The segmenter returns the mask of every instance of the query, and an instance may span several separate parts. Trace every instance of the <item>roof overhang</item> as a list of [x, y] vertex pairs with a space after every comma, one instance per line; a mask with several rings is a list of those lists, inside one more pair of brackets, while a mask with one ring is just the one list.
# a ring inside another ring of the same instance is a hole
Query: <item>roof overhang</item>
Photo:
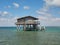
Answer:
[[26, 16], [24, 17], [16, 19], [18, 20], [22, 20], [23, 18], [23, 20], [27, 18], [32, 18], [34, 20], [38, 20], [38, 18], [30, 16]]

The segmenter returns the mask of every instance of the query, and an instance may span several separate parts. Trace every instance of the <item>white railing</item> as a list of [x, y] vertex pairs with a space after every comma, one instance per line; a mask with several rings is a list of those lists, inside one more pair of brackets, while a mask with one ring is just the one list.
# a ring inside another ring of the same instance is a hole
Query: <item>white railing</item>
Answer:
[[16, 24], [40, 24], [40, 22], [35, 20], [27, 20], [29, 21], [21, 22], [16, 22]]

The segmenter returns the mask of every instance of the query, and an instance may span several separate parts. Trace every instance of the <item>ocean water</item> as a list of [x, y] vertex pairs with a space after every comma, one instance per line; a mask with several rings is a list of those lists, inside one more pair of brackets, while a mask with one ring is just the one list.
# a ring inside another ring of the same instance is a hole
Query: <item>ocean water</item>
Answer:
[[[46, 27], [45, 32], [60, 32], [60, 27], [52, 26], [48, 27]], [[4, 30], [7, 31], [5, 30], [12, 31], [17, 31], [17, 28], [15, 27], [0, 27], [0, 30]], [[22, 27], [20, 28], [21, 30], [19, 31], [22, 31]]]
[[60, 27], [46, 27], [45, 31], [17, 31], [16, 27], [0, 27], [0, 45], [60, 45]]
[[44, 31], [49, 32], [60, 32], [60, 27], [56, 27], [50, 26], [52, 27], [46, 27], [46, 30]]

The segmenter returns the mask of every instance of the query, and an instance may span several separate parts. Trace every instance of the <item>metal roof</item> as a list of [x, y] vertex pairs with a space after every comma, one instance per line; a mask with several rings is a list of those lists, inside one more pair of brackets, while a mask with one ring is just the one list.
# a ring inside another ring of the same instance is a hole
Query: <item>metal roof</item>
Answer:
[[16, 19], [19, 20], [23, 19], [23, 20], [27, 18], [31, 18], [35, 20], [38, 20], [38, 18], [30, 16], [26, 16], [24, 17]]

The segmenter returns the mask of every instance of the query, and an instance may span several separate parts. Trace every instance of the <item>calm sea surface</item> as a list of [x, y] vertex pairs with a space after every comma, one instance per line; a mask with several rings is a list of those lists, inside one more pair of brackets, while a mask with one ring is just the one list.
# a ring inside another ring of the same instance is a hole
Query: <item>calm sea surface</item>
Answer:
[[45, 31], [17, 31], [16, 27], [0, 27], [0, 45], [60, 45], [60, 27], [46, 27]]

